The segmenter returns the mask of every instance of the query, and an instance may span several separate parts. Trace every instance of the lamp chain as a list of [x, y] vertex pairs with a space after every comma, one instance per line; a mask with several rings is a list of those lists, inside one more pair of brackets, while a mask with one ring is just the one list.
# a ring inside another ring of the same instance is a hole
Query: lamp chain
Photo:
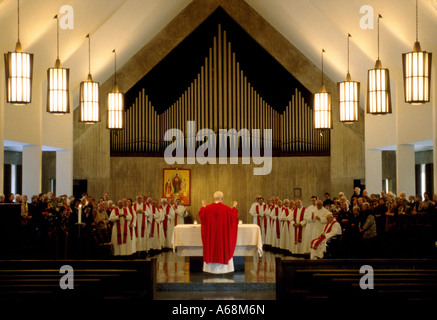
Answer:
[[117, 71], [116, 66], [116, 51], [115, 49], [113, 50], [114, 54], [114, 84], [115, 86], [117, 82], [116, 77], [116, 69]]
[[322, 62], [321, 60], [322, 68], [322, 76], [321, 74], [322, 80], [322, 87], [324, 83], [324, 67], [323, 54], [325, 51], [326, 50], [322, 49], [322, 56], [321, 58]]
[[89, 57], [89, 74], [91, 74], [91, 67], [90, 67], [91, 65], [90, 60], [91, 62], [90, 54], [91, 50], [90, 52], [90, 38], [89, 34], [87, 35], [89, 46], [89, 51], [88, 49]]
[[20, 41], [20, 9], [19, 0], [17, 0], [17, 12], [18, 20], [17, 37], [19, 43]]
[[416, 0], [416, 42], [418, 42], [418, 0]]

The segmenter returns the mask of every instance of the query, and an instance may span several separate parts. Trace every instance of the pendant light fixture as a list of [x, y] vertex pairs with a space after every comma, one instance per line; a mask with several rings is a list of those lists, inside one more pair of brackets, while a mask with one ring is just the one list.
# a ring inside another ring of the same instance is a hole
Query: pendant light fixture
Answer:
[[412, 52], [402, 54], [403, 69], [404, 91], [405, 102], [412, 104], [422, 104], [430, 101], [431, 64], [432, 60], [432, 54], [422, 50], [418, 38], [418, 0], [416, 0], [416, 41], [414, 44]]
[[89, 71], [88, 75], [87, 80], [80, 83], [80, 102], [79, 117], [79, 121], [88, 124], [93, 124], [100, 121], [99, 106], [99, 83], [92, 80], [91, 70], [90, 63], [91, 58], [90, 49], [90, 38], [89, 33], [86, 37], [88, 38], [89, 52]]
[[15, 52], [9, 52], [4, 55], [5, 59], [6, 92], [7, 102], [16, 105], [21, 105], [31, 103], [32, 89], [33, 65], [33, 54], [23, 52], [20, 40], [20, 9], [19, 0], [17, 1], [17, 8], [18, 18], [18, 38], [15, 49]]
[[338, 88], [339, 102], [339, 110], [340, 122], [347, 123], [353, 123], [358, 121], [358, 115], [360, 88], [360, 82], [352, 81], [351, 78], [349, 68], [349, 39], [352, 35], [348, 34], [347, 41], [347, 70], [346, 81], [340, 82], [337, 84]]
[[382, 17], [379, 13], [378, 20], [378, 58], [373, 69], [368, 70], [367, 100], [367, 113], [377, 115], [382, 115], [392, 113], [391, 99], [389, 70], [383, 67], [379, 55], [379, 22]]
[[117, 85], [116, 74], [116, 53], [115, 48], [112, 52], [114, 53], [114, 84], [112, 92], [108, 93], [107, 102], [107, 129], [114, 130], [118, 130], [123, 129], [124, 99], [124, 94], [120, 92]]
[[321, 129], [323, 130], [332, 128], [332, 102], [331, 93], [328, 93], [324, 85], [323, 60], [323, 55], [326, 50], [322, 49], [322, 83], [320, 91], [314, 95], [313, 120], [313, 125], [314, 129]]
[[61, 63], [59, 57], [59, 25], [58, 14], [54, 17], [57, 22], [57, 58], [54, 67], [47, 70], [47, 112], [55, 114], [65, 114], [70, 112], [69, 89], [69, 68], [61, 68]]

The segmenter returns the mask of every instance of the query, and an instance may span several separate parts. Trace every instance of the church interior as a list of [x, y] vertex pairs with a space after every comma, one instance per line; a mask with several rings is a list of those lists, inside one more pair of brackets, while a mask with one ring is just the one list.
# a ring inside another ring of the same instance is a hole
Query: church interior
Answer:
[[[432, 62], [432, 52], [437, 52], [437, 0], [94, 0], [0, 0], [1, 46], [5, 59], [0, 68], [7, 77], [0, 77], [0, 202], [1, 227], [0, 278], [0, 301], [35, 299], [36, 295], [62, 301], [78, 299], [127, 300], [273, 300], [322, 301], [341, 298], [437, 301], [437, 172], [432, 168], [437, 159], [436, 63]], [[405, 196], [408, 208], [408, 224], [403, 223], [404, 210], [395, 212], [396, 222], [389, 231], [390, 213], [379, 220], [371, 216], [381, 238], [363, 257], [329, 245], [324, 258], [310, 259], [309, 251], [297, 254], [286, 245], [272, 245], [260, 224], [260, 239], [248, 245], [256, 249], [235, 257], [235, 273], [215, 276], [200, 272], [201, 254], [175, 250], [178, 235], [167, 230], [169, 243], [159, 248], [117, 256], [111, 254], [114, 243], [111, 232], [101, 233], [89, 219], [85, 206], [94, 201], [94, 211], [100, 202], [136, 201], [138, 195], [152, 206], [178, 198], [184, 207], [181, 222], [200, 233], [202, 200], [212, 204], [216, 190], [224, 192], [223, 203], [231, 207], [237, 201], [239, 233], [246, 225], [256, 225], [252, 208], [259, 197], [271, 205], [290, 203], [290, 218], [298, 200], [308, 209], [312, 204], [311, 198], [334, 200], [329, 210], [339, 212], [341, 199], [348, 203], [351, 218], [355, 207], [355, 189], [374, 211], [380, 198], [390, 197], [390, 206], [399, 208]], [[75, 290], [59, 289], [59, 271], [62, 265], [74, 266]], [[363, 290], [360, 284], [362, 265], [374, 266], [375, 290]], [[23, 202], [38, 209], [41, 201], [51, 203], [55, 214], [44, 208], [37, 219], [23, 218]], [[384, 228], [376, 225], [384, 218]], [[421, 202], [431, 203], [424, 210]]]

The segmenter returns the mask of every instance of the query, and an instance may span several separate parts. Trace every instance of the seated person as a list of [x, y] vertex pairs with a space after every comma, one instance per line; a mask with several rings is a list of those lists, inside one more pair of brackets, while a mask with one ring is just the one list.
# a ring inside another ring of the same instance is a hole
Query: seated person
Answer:
[[324, 254], [325, 254], [328, 241], [333, 237], [342, 234], [340, 223], [336, 220], [334, 218], [332, 213], [328, 213], [326, 216], [327, 222], [322, 233], [316, 238], [311, 241], [310, 252], [310, 258], [312, 259], [323, 258]]

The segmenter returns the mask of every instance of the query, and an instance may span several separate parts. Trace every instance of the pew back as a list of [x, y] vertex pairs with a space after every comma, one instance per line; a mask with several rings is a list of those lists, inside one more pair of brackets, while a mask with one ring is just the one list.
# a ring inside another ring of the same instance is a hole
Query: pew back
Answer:
[[[437, 260], [431, 259], [340, 259], [298, 260], [279, 256], [276, 260], [276, 292], [278, 300], [319, 300], [342, 299], [363, 301], [365, 299], [376, 301], [391, 300], [401, 301], [420, 300], [437, 300]], [[366, 267], [360, 271], [362, 266]]]

